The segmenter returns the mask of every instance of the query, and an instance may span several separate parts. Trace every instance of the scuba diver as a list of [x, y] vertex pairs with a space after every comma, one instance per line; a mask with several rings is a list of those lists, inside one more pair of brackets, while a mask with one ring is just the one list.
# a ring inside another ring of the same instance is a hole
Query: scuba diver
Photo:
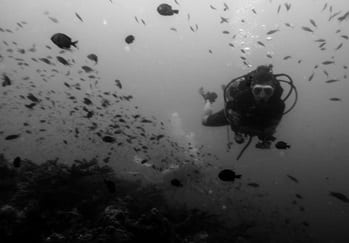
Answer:
[[[236, 143], [241, 144], [245, 142], [245, 137], [249, 137], [248, 142], [237, 157], [239, 159], [252, 140], [255, 135], [259, 140], [255, 148], [266, 149], [270, 148], [271, 143], [275, 140], [274, 133], [284, 114], [293, 109], [297, 101], [297, 91], [291, 78], [285, 74], [274, 74], [272, 70], [272, 65], [261, 65], [254, 70], [247, 74], [234, 79], [227, 85], [223, 87], [225, 107], [220, 111], [213, 113], [211, 104], [216, 100], [217, 94], [213, 92], [205, 92], [202, 86], [199, 90], [199, 94], [205, 99], [204, 113], [202, 119], [203, 126], [220, 126], [229, 125], [231, 129], [235, 134], [234, 139]], [[291, 107], [285, 111], [285, 102], [294, 90], [295, 94], [295, 100]], [[283, 90], [280, 83], [284, 82], [290, 85], [290, 89], [286, 97], [282, 98]], [[231, 145], [229, 136], [230, 132], [228, 130], [228, 149]]]

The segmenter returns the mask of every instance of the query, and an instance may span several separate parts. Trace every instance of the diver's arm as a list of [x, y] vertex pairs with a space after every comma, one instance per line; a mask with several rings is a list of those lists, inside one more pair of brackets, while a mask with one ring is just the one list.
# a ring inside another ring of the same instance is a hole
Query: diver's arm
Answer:
[[213, 112], [211, 102], [210, 104], [209, 100], [205, 100], [205, 104], [203, 113], [202, 118], [202, 123], [203, 125], [207, 125], [207, 121], [209, 116], [212, 115]]

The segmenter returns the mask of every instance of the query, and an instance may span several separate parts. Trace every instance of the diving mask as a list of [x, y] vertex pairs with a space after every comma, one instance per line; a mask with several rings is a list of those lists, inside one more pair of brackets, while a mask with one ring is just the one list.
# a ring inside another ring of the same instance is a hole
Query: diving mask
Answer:
[[274, 93], [274, 89], [271, 85], [267, 85], [255, 84], [257, 85], [253, 85], [251, 91], [252, 89], [252, 93], [256, 101], [260, 101], [267, 102], [269, 99]]

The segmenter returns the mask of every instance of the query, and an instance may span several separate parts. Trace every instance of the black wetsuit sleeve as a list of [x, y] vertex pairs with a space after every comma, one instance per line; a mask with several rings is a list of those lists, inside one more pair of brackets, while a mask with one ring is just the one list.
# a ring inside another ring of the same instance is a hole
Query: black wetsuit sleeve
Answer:
[[224, 113], [224, 109], [222, 109], [222, 110], [212, 114], [208, 116], [207, 120], [202, 124], [205, 126], [213, 126], [211, 127], [220, 126], [224, 126], [229, 124], [228, 120], [227, 120], [225, 115]]

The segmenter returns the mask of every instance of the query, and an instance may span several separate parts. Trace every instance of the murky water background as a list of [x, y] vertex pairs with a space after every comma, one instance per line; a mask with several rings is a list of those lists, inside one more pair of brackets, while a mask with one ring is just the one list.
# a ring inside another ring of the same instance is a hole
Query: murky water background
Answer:
[[[341, 22], [337, 19], [349, 10], [349, 4], [346, 0], [326, 1], [315, 0], [289, 1], [291, 6], [288, 11], [285, 6], [287, 1], [266, 0], [244, 1], [225, 1], [229, 8], [224, 11], [224, 1], [197, 0], [169, 2], [180, 14], [167, 17], [161, 16], [155, 11], [161, 1], [87, 0], [70, 1], [44, 0], [28, 1], [22, 0], [0, 0], [0, 71], [13, 81], [12, 85], [0, 88], [0, 152], [10, 159], [20, 156], [39, 163], [57, 157], [68, 164], [75, 159], [98, 157], [101, 161], [109, 156], [109, 164], [121, 175], [140, 179], [146, 182], [158, 182], [168, 186], [168, 196], [172, 201], [209, 209], [232, 218], [262, 216], [276, 222], [288, 219], [318, 242], [346, 242], [349, 238], [347, 227], [349, 220], [348, 204], [328, 195], [331, 190], [349, 195], [347, 174], [349, 170], [347, 149], [349, 116], [348, 111], [348, 18]], [[286, 73], [292, 77], [299, 93], [297, 107], [284, 117], [278, 129], [277, 138], [291, 144], [290, 150], [256, 150], [253, 144], [238, 162], [234, 159], [242, 147], [235, 144], [230, 152], [226, 152], [227, 128], [208, 128], [201, 125], [203, 102], [198, 93], [199, 86], [218, 93], [219, 97], [214, 105], [216, 111], [223, 107], [221, 85], [261, 64], [273, 64], [275, 73]], [[78, 42], [78, 48], [61, 54], [60, 49], [51, 42], [50, 37], [57, 32], [65, 33]], [[235, 169], [243, 178], [234, 184], [224, 183], [217, 178], [217, 173], [224, 168]], [[121, 134], [116, 135], [119, 144], [104, 143], [96, 133], [108, 134], [115, 132], [107, 126], [116, 123], [120, 125]], [[34, 110], [26, 107], [28, 92], [43, 100]], [[169, 182], [175, 176], [185, 185], [180, 189], [172, 187]], [[59, 54], [71, 62], [72, 66], [64, 66], [55, 59]], [[98, 114], [90, 119], [85, 117], [84, 106]], [[98, 64], [94, 65], [86, 56], [94, 52], [98, 57]], [[138, 114], [149, 119], [151, 123], [142, 122], [132, 117]], [[51, 56], [51, 66], [35, 59]], [[96, 70], [88, 75], [81, 68], [84, 64]], [[10, 134], [22, 134], [17, 140], [4, 140]], [[131, 44], [124, 43], [127, 35], [134, 35], [135, 41]], [[122, 96], [132, 95], [132, 99], [114, 99], [111, 94]], [[94, 103], [91, 107], [83, 103], [84, 97], [89, 97]], [[161, 134], [166, 136], [154, 142], [150, 136]], [[111, 104], [104, 107], [100, 105], [105, 97]], [[325, 39], [326, 44], [320, 49], [318, 39]], [[121, 80], [122, 90], [116, 87], [115, 80]], [[247, 186], [251, 182], [259, 183], [259, 188]], [[287, 175], [295, 176], [300, 183], [293, 182]], [[229, 18], [229, 23], [221, 23], [221, 17]], [[99, 125], [96, 130], [90, 129], [94, 122]], [[331, 79], [338, 79], [337, 83], [325, 83]], [[304, 31], [304, 26], [311, 28], [314, 32]], [[276, 33], [266, 35], [268, 31], [277, 29]], [[335, 63], [326, 65], [322, 62], [330, 60]], [[83, 21], [78, 20], [75, 13], [79, 14]], [[335, 96], [341, 101], [331, 101]], [[145, 158], [149, 162], [141, 163]], [[299, 193], [303, 198], [296, 198]]]

